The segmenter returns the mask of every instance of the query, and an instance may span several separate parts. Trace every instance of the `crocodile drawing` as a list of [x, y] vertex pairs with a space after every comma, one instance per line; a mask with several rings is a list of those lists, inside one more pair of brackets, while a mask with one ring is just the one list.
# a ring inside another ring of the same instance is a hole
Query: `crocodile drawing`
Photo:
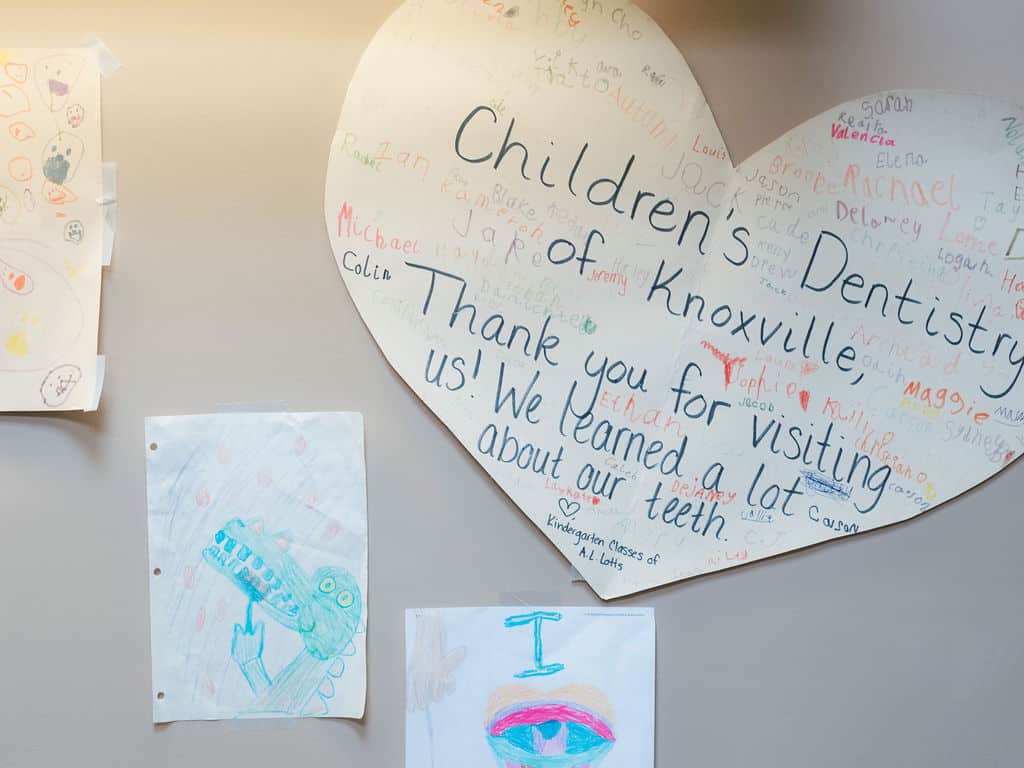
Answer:
[[[362, 596], [357, 582], [345, 568], [321, 566], [310, 578], [288, 553], [289, 539], [284, 535], [264, 535], [260, 522], [245, 523], [236, 517], [215, 532], [211, 544], [201, 552], [205, 561], [239, 588], [248, 599], [245, 625], [235, 624], [230, 653], [257, 699], [252, 708], [243, 714], [310, 715], [327, 714], [327, 701], [334, 696], [334, 681], [344, 674], [344, 657], [356, 653], [352, 638], [361, 631]], [[253, 605], [258, 605], [266, 615], [284, 627], [300, 635], [305, 648], [272, 679], [263, 664], [264, 622], [253, 620]]]

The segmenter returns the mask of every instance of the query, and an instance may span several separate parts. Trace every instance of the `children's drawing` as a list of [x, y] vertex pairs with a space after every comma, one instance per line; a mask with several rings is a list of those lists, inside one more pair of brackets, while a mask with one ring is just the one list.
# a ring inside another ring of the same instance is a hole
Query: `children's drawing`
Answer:
[[492, 695], [487, 706], [487, 737], [499, 766], [503, 768], [596, 768], [615, 745], [615, 736], [612, 727], [612, 708], [603, 692], [589, 685], [568, 686], [545, 693], [529, 687], [512, 685], [499, 687]]
[[25, 272], [12, 266], [4, 261], [0, 260], [0, 285], [8, 291], [17, 295], [26, 295], [32, 292], [34, 284], [30, 276]]
[[413, 617], [415, 638], [407, 668], [407, 705], [410, 712], [422, 711], [426, 722], [427, 738], [427, 753], [430, 759], [429, 765], [434, 768], [436, 752], [431, 711], [431, 707], [456, 691], [456, 671], [465, 659], [466, 653], [465, 645], [449, 649], [443, 613], [439, 610], [418, 611]]
[[89, 49], [13, 49], [0, 51], [5, 64], [0, 70], [0, 411], [53, 410], [80, 410], [94, 407], [98, 397], [97, 348], [104, 239], [103, 211], [97, 201], [102, 197], [100, 98], [100, 75], [95, 53]]
[[637, 5], [524, 0], [515, 5], [461, 0], [409, 0], [394, 10], [367, 48], [348, 89], [331, 149], [323, 211], [338, 269], [361, 316], [393, 368], [472, 456], [604, 599], [617, 597], [908, 520], [960, 494], [1008, 467], [1024, 446], [1024, 107], [1006, 98], [898, 88], [844, 102], [794, 127], [739, 164], [729, 152], [697, 80], [672, 42]]
[[366, 553], [365, 499], [361, 421], [355, 414], [232, 414], [147, 419], [147, 480], [149, 492], [152, 589], [154, 720], [236, 717], [361, 716], [365, 689]]
[[[406, 768], [438, 768], [449, 765], [496, 765], [500, 768], [641, 768], [653, 766], [654, 674], [654, 618], [650, 609], [609, 610], [581, 608], [523, 608], [413, 609], [406, 614], [407, 669], [409, 703], [406, 728]], [[524, 659], [533, 659], [536, 680], [526, 685], [520, 678]], [[444, 693], [433, 697], [423, 696], [424, 680], [444, 680], [426, 689]], [[443, 659], [458, 658], [457, 670]], [[544, 663], [541, 658], [545, 653], [558, 662]], [[449, 641], [459, 650], [445, 653]], [[480, 723], [479, 728], [466, 728], [472, 722]]]
[[[49, 407], [57, 408], [65, 403], [73, 390], [82, 379], [82, 371], [77, 366], [70, 364], [64, 364], [49, 371], [40, 386], [40, 395], [44, 403]], [[16, 341], [8, 340], [9, 348]], [[24, 344], [24, 337], [21, 337], [21, 343]]]
[[[334, 695], [333, 679], [340, 678], [344, 671], [343, 655], [354, 655], [356, 651], [352, 641], [359, 628], [362, 604], [359, 586], [349, 572], [341, 568], [321, 567], [309, 578], [289, 555], [290, 537], [281, 534], [273, 538], [262, 535], [260, 522], [248, 524], [234, 518], [215, 533], [212, 542], [203, 552], [204, 560], [232, 581], [248, 600], [244, 626], [235, 624], [230, 653], [257, 699], [249, 713], [298, 715], [319, 713]], [[272, 681], [263, 663], [264, 623], [252, 619], [253, 605], [258, 605], [268, 617], [301, 636], [304, 648]], [[322, 700], [316, 708], [305, 709], [315, 693]]]
[[84, 143], [76, 136], [67, 132], [62, 132], [51, 137], [42, 153], [42, 167], [44, 176], [50, 181], [58, 185], [62, 185], [73, 179], [84, 154]]
[[80, 52], [58, 52], [39, 59], [35, 68], [35, 78], [38, 90], [46, 107], [52, 112], [63, 109], [86, 64], [88, 51], [84, 50]]
[[531, 626], [533, 630], [534, 664], [532, 668], [516, 673], [514, 677], [521, 678], [552, 675], [563, 670], [565, 666], [560, 663], [544, 664], [543, 653], [542, 626], [544, 621], [562, 621], [562, 613], [552, 612], [535, 611], [530, 613], [506, 617], [505, 622], [505, 627]]
[[77, 244], [81, 242], [84, 237], [84, 226], [81, 221], [77, 220], [68, 221], [64, 228], [64, 239], [69, 242]]
[[[0, 240], [0, 379], [22, 373], [30, 373], [36, 386], [36, 398], [47, 408], [59, 408], [72, 397], [83, 377], [82, 366], [70, 362], [83, 332], [85, 321], [85, 309], [81, 304], [72, 279], [52, 265], [54, 249], [46, 244], [25, 240]], [[44, 394], [50, 371], [58, 367], [74, 369], [77, 373], [71, 386], [58, 401]]]
[[79, 104], [75, 104], [68, 107], [66, 111], [67, 122], [70, 128], [77, 129], [85, 119], [85, 115], [84, 108]]

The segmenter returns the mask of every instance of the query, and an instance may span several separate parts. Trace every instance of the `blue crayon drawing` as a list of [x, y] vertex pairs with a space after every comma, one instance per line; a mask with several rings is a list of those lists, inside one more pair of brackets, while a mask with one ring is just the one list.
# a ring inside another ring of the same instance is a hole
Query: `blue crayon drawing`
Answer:
[[[206, 562], [235, 585], [248, 600], [244, 626], [235, 623], [230, 652], [255, 697], [252, 708], [243, 714], [270, 714], [299, 715], [315, 713], [335, 692], [333, 681], [341, 677], [345, 669], [343, 657], [355, 655], [354, 636], [361, 631], [362, 597], [358, 584], [348, 571], [339, 567], [320, 567], [310, 579], [288, 552], [288, 538], [280, 535], [265, 536], [259, 525], [247, 524], [236, 518], [217, 530], [202, 555]], [[304, 648], [272, 679], [263, 663], [265, 623], [253, 620], [253, 606], [259, 606], [265, 615], [301, 637]], [[316, 695], [321, 701], [311, 702]]]
[[810, 470], [802, 470], [801, 474], [804, 478], [807, 488], [809, 492], [832, 497], [844, 500], [849, 499], [851, 493], [849, 488], [822, 475]]
[[347, 413], [231, 413], [147, 418], [145, 448], [149, 519], [153, 722], [250, 717], [362, 717], [365, 703], [367, 598], [365, 472], [361, 416]]
[[534, 668], [514, 674], [515, 678], [525, 678], [552, 675], [565, 669], [564, 664], [559, 663], [545, 664], [543, 658], [543, 643], [541, 627], [544, 621], [561, 621], [562, 614], [556, 612], [537, 611], [526, 614], [516, 615], [508, 617], [504, 620], [504, 627], [509, 628], [532, 624], [534, 637]]

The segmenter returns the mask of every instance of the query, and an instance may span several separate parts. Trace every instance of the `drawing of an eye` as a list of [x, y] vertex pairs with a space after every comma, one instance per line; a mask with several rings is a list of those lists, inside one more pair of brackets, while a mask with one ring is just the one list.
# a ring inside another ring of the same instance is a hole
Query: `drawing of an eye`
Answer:
[[596, 768], [613, 748], [616, 742], [607, 713], [608, 706], [603, 694], [587, 686], [570, 686], [544, 696], [529, 689], [499, 689], [492, 698], [487, 729], [488, 741], [499, 764], [511, 768]]
[[330, 577], [326, 577], [320, 582], [319, 586], [319, 590], [324, 593], [328, 593], [333, 592], [336, 587], [336, 583], [334, 579]]
[[346, 608], [351, 606], [354, 598], [352, 592], [348, 590], [344, 590], [337, 595], [337, 602], [341, 607]]

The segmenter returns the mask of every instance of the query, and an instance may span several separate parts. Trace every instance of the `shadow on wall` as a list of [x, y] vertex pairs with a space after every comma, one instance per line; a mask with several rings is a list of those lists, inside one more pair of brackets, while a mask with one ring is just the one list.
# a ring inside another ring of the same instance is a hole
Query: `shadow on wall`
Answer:
[[829, 44], [823, 41], [822, 31], [847, 15], [839, 0], [741, 0], [727, 4], [716, 0], [638, 0], [634, 4], [654, 19], [684, 56], [711, 107], [733, 161], [737, 163], [804, 120], [838, 103], [830, 88], [833, 53]]
[[[641, 8], [667, 30], [687, 31], [691, 34], [724, 32], [733, 35], [748, 33], [755, 34], [759, 31], [768, 31], [782, 27], [806, 27], [810, 19], [820, 17], [824, 8], [830, 5], [819, 0], [742, 0], [730, 3], [723, 3], [719, 0], [637, 0], [634, 4]], [[606, 0], [586, 0], [591, 3], [600, 2], [607, 5]], [[619, 0], [612, 0], [613, 8]], [[625, 0], [618, 3], [625, 5]]]

